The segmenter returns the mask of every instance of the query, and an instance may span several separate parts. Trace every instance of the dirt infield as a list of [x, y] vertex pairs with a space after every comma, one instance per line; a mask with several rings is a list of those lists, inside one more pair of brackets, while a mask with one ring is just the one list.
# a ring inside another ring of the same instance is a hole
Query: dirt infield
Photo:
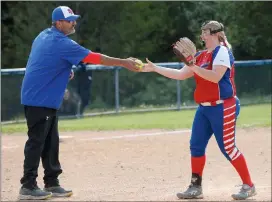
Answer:
[[[49, 199], [55, 201], [149, 201], [177, 201], [176, 192], [183, 190], [189, 185], [190, 177], [190, 157], [189, 146], [190, 130], [171, 131], [153, 130], [140, 130], [135, 131], [93, 132], [67, 132], [61, 134], [60, 159], [64, 171], [60, 178], [61, 184], [65, 187], [73, 189], [74, 195], [66, 199]], [[236, 142], [237, 146], [246, 158], [254, 182], [258, 193], [253, 199], [257, 201], [271, 201], [271, 128], [241, 128], [237, 130]], [[203, 180], [204, 201], [231, 201], [230, 195], [240, 189], [240, 178], [234, 169], [221, 153], [213, 136], [207, 148], [207, 160]], [[26, 140], [26, 135], [18, 134], [13, 136], [6, 135], [2, 136], [1, 187], [2, 191], [1, 196], [2, 201], [17, 200], [18, 193], [20, 186], [19, 181], [22, 174], [24, 145]], [[40, 165], [39, 171], [38, 184], [42, 187], [43, 170]]]

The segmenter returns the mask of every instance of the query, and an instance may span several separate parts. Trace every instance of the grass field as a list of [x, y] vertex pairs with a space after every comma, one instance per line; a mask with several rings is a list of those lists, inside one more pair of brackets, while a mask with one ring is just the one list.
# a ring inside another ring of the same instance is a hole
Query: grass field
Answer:
[[[105, 130], [114, 130], [137, 129], [170, 129], [191, 128], [192, 123], [195, 111], [195, 109], [191, 110], [172, 111], [162, 112], [151, 112], [131, 114], [107, 115], [87, 118], [68, 120], [59, 120], [59, 131], [69, 131], [92, 130], [96, 131]], [[261, 104], [263, 105], [242, 106], [238, 120], [238, 127], [259, 126], [271, 126], [271, 104]], [[27, 128], [25, 123], [20, 124], [16, 124], [2, 125], [2, 133], [7, 134], [11, 134], [17, 132], [27, 133]]]

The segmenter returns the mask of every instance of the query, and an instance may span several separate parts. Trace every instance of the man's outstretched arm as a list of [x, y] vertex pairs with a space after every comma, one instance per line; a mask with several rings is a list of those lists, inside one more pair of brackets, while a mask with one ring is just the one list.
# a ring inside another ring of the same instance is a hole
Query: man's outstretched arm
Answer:
[[139, 65], [137, 62], [131, 59], [124, 59], [112, 57], [103, 54], [92, 52], [91, 52], [81, 61], [85, 63], [98, 64], [109, 66], [121, 66], [131, 71], [138, 72], [139, 70], [140, 69], [136, 66]]

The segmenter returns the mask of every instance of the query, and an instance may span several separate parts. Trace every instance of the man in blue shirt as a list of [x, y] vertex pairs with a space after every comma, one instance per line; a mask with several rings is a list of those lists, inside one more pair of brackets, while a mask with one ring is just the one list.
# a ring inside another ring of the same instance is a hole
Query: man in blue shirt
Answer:
[[[99, 53], [95, 53], [81, 46], [77, 43], [66, 36], [75, 33], [76, 21], [80, 15], [75, 15], [69, 7], [63, 6], [56, 7], [52, 14], [52, 27], [44, 30], [36, 37], [32, 45], [31, 52], [27, 63], [26, 70], [22, 85], [21, 94], [21, 102], [24, 106], [28, 129], [28, 139], [25, 145], [24, 174], [20, 181], [22, 185], [19, 195], [19, 199], [27, 200], [32, 199], [36, 200], [41, 199], [46, 199], [52, 196], [71, 196], [72, 192], [61, 187], [59, 183], [58, 177], [62, 172], [59, 160], [59, 140], [57, 111], [60, 107], [62, 102], [65, 90], [71, 75], [72, 65], [77, 65], [81, 62], [114, 66], [121, 66], [133, 71], [139, 71], [138, 63], [131, 59], [123, 59], [110, 57]], [[44, 181], [45, 187], [42, 191], [37, 185], [36, 179], [38, 175], [38, 169], [41, 157], [44, 170]]]

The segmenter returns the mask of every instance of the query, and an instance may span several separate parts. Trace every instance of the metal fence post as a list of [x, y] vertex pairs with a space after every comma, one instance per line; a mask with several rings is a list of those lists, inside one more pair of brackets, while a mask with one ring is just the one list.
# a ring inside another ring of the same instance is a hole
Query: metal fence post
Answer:
[[119, 72], [118, 68], [115, 68], [115, 109], [116, 113], [119, 113]]
[[180, 80], [177, 80], [176, 85], [177, 83], [177, 110], [180, 110], [181, 108], [181, 94], [180, 90], [181, 92], [180, 84]]

